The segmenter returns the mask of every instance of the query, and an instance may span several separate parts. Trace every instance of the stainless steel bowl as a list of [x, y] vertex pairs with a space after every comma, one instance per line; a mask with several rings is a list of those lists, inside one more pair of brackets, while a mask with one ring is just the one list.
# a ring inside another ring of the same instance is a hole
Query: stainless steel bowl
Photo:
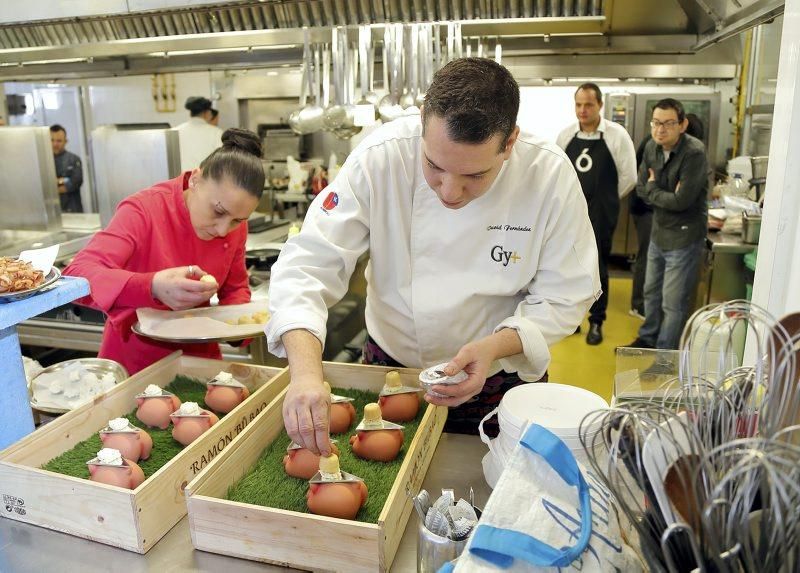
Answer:
[[36, 410], [42, 412], [56, 414], [62, 414], [70, 411], [69, 407], [65, 409], [39, 405], [34, 397], [33, 389], [36, 382], [42, 375], [55, 373], [65, 369], [75, 364], [81, 364], [86, 370], [95, 374], [99, 377], [109, 373], [113, 375], [117, 385], [129, 377], [127, 370], [120, 364], [113, 360], [97, 358], [82, 358], [78, 359], [69, 360], [52, 365], [44, 369], [35, 376], [30, 382], [28, 387], [31, 407]]

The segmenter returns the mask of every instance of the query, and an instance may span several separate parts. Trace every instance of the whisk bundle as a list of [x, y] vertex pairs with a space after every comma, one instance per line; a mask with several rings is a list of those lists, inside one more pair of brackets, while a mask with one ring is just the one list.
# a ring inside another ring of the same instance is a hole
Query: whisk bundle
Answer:
[[[638, 546], [652, 571], [689, 572], [800, 571], [800, 391], [798, 387], [797, 350], [800, 346], [800, 313], [777, 322], [764, 310], [743, 300], [698, 309], [684, 330], [676, 375], [666, 382], [654, 398], [590, 414], [581, 422], [581, 441], [593, 469], [616, 498], [617, 505], [638, 536]], [[739, 366], [742, 351], [752, 358], [747, 366]]]

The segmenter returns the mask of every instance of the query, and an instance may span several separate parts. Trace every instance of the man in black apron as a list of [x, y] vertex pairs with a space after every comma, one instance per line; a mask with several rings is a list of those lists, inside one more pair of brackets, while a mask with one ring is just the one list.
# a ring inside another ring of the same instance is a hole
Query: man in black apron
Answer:
[[563, 130], [557, 143], [565, 150], [577, 173], [587, 202], [589, 217], [592, 223], [599, 254], [599, 272], [603, 294], [591, 307], [589, 316], [590, 328], [585, 341], [591, 345], [600, 344], [603, 340], [602, 325], [606, 318], [609, 288], [608, 275], [608, 262], [611, 254], [612, 240], [619, 213], [620, 197], [630, 191], [636, 180], [635, 152], [629, 136], [623, 127], [603, 119], [600, 114], [602, 107], [602, 94], [595, 84], [587, 83], [579, 87], [575, 94], [575, 106], [578, 123]]

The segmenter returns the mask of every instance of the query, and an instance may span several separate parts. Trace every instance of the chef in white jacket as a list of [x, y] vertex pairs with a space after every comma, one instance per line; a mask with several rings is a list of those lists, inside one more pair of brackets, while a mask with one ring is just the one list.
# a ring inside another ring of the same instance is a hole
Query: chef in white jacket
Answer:
[[221, 139], [223, 131], [219, 128], [209, 123], [212, 116], [212, 103], [210, 99], [198, 96], [188, 97], [184, 106], [190, 113], [190, 119], [174, 128], [178, 132], [181, 163], [181, 171], [190, 171], [198, 167], [200, 163], [222, 144]]
[[300, 234], [289, 239], [271, 273], [269, 303], [272, 317], [265, 329], [270, 352], [288, 358], [292, 380], [282, 409], [287, 432], [294, 441], [314, 451], [329, 452], [328, 425], [329, 395], [324, 391], [321, 359], [326, 333], [327, 309], [343, 297], [358, 258], [368, 250], [366, 322], [369, 335], [365, 356], [367, 362], [421, 368], [448, 361], [447, 374], [465, 370], [470, 378], [455, 386], [434, 388], [447, 398], [425, 397], [431, 403], [451, 407], [446, 430], [476, 433], [481, 416], [492, 409], [506, 390], [520, 383], [543, 379], [550, 360], [548, 346], [572, 333], [600, 292], [596, 245], [579, 181], [566, 155], [557, 146], [518, 130], [519, 87], [507, 69], [488, 59], [457, 59], [438, 71], [426, 95], [422, 115], [395, 120], [372, 133], [351, 153], [337, 177], [311, 204]]

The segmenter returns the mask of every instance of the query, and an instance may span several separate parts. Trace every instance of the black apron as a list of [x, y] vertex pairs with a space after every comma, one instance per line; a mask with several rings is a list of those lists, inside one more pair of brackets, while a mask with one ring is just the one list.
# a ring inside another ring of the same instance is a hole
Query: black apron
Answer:
[[578, 176], [587, 202], [589, 215], [596, 235], [610, 238], [613, 234], [618, 218], [620, 204], [618, 192], [618, 174], [613, 158], [601, 132], [600, 139], [588, 140], [578, 138], [576, 134], [569, 143], [565, 151], [573, 164]]
[[590, 309], [589, 316], [590, 323], [601, 324], [606, 320], [609, 287], [608, 266], [611, 254], [613, 235], [619, 214], [620, 202], [618, 192], [618, 175], [613, 158], [600, 131], [600, 138], [591, 140], [579, 139], [576, 134], [566, 148], [566, 153], [572, 162], [580, 181], [583, 192], [587, 202], [589, 216], [593, 229], [598, 250], [598, 269], [602, 292], [600, 298], [594, 302]]

